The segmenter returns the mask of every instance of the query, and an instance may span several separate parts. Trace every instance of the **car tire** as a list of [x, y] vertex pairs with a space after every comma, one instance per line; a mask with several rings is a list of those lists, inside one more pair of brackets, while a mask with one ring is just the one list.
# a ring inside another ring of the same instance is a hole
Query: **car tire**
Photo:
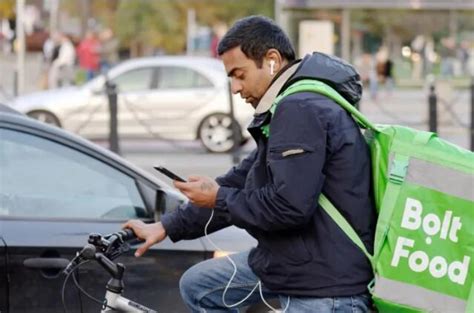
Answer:
[[37, 111], [32, 111], [25, 114], [29, 117], [53, 126], [61, 127], [61, 125], [59, 119], [52, 113], [47, 111], [41, 110], [35, 110]]
[[[204, 118], [200, 124], [198, 131], [198, 137], [202, 144], [209, 152], [218, 153], [223, 153], [231, 151], [235, 145], [234, 139], [232, 135], [232, 119], [228, 114], [220, 113], [214, 113]], [[234, 120], [236, 130], [237, 130], [236, 142], [240, 145], [243, 140], [241, 128], [239, 124]]]

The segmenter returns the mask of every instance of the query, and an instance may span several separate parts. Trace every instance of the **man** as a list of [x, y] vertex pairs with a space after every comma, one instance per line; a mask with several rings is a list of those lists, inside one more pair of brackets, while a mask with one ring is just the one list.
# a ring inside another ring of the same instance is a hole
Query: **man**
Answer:
[[[287, 312], [366, 312], [370, 304], [366, 286], [372, 280], [372, 272], [367, 259], [317, 203], [320, 194], [324, 193], [350, 223], [370, 250], [373, 240], [375, 221], [370, 184], [370, 164], [368, 148], [354, 120], [337, 104], [325, 96], [309, 92], [293, 94], [283, 99], [272, 116], [269, 110], [275, 97], [290, 84], [302, 78], [315, 78], [330, 84], [351, 103], [355, 103], [361, 98], [361, 86], [358, 75], [351, 66], [338, 59], [316, 53], [296, 62], [293, 47], [281, 29], [269, 19], [259, 16], [253, 16], [237, 21], [221, 40], [218, 50], [230, 78], [232, 93], [238, 93], [255, 107], [255, 117], [248, 129], [257, 143], [257, 148], [238, 166], [215, 180], [201, 176], [191, 176], [188, 183], [174, 182], [175, 186], [189, 198], [190, 203], [163, 217], [160, 223], [146, 225], [138, 221], [130, 221], [123, 226], [131, 228], [147, 242], [136, 251], [140, 256], [153, 244], [159, 242], [168, 236], [174, 241], [200, 237], [213, 208], [214, 216], [209, 226], [209, 232], [233, 225], [246, 229], [259, 243], [253, 250], [230, 256], [237, 265], [237, 273], [225, 295], [225, 305], [222, 296], [234, 268], [226, 258], [207, 260], [192, 267], [181, 277], [180, 288], [184, 300], [192, 312], [235, 312], [229, 306], [245, 298], [250, 291], [255, 290], [242, 305], [260, 301], [259, 288], [253, 289], [261, 281], [261, 293], [265, 299], [278, 298]], [[263, 133], [261, 127], [270, 123], [270, 134], [267, 138]]]

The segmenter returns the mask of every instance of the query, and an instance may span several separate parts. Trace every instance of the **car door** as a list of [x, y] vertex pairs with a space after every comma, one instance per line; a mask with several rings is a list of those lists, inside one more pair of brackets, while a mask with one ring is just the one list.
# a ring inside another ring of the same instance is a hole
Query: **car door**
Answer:
[[[140, 123], [140, 119], [143, 119], [142, 113], [133, 109], [137, 102], [145, 102], [150, 100], [149, 95], [152, 89], [156, 88], [156, 78], [155, 69], [152, 67], [141, 66], [119, 72], [116, 76], [109, 77], [110, 81], [116, 86], [118, 111], [118, 129], [119, 135], [123, 137], [138, 136], [143, 137], [146, 133], [146, 129]], [[87, 106], [87, 111], [76, 113], [81, 115], [80, 123], [74, 129], [75, 132], [87, 138], [107, 138], [110, 132], [110, 117], [109, 100], [106, 85], [106, 81], [104, 76], [98, 77], [85, 88], [89, 90], [89, 96]]]
[[[87, 242], [88, 234], [94, 232], [105, 234], [119, 230], [122, 223], [131, 218], [138, 218], [147, 221], [153, 221], [152, 208], [145, 204], [159, 186], [153, 186], [127, 173], [96, 151], [86, 150], [70, 143], [66, 139], [36, 130], [8, 128], [0, 128], [0, 227], [3, 245], [8, 247], [8, 262], [0, 268], [9, 275], [8, 286], [4, 292], [8, 295], [9, 313], [26, 312], [63, 312], [60, 293], [63, 287], [64, 276], [60, 274], [64, 267]], [[145, 305], [164, 308], [167, 312], [176, 307], [178, 312], [184, 311], [178, 291], [178, 280], [184, 269], [206, 257], [200, 242], [192, 241], [174, 248], [167, 240], [160, 249], [153, 249], [144, 257], [138, 260], [130, 253], [121, 258], [128, 269], [126, 273], [127, 296]], [[78, 280], [85, 290], [98, 299], [103, 299], [108, 275], [96, 264], [90, 263], [78, 270]], [[69, 312], [90, 312], [99, 311], [100, 305], [93, 302], [83, 295], [69, 282], [65, 289], [65, 302]], [[1, 252], [5, 262], [5, 248]], [[0, 284], [5, 285], [5, 279]]]
[[111, 79], [111, 82], [115, 84], [118, 95], [118, 127], [119, 135], [123, 137], [150, 137], [150, 131], [146, 125], [146, 117], [149, 112], [140, 110], [142, 106], [146, 108], [154, 104], [156, 100], [154, 94], [156, 90], [156, 68], [149, 66], [143, 66], [126, 71]]
[[[163, 65], [158, 67], [157, 78], [157, 88], [152, 91], [149, 96], [149, 101], [137, 101], [137, 109], [143, 113], [142, 115], [155, 134], [168, 139], [196, 139], [196, 127], [201, 121], [202, 117], [210, 113], [213, 109], [212, 105], [216, 102], [220, 95], [221, 90], [215, 87], [211, 81], [206, 76], [195, 69], [188, 66]], [[223, 102], [222, 107], [227, 108]]]

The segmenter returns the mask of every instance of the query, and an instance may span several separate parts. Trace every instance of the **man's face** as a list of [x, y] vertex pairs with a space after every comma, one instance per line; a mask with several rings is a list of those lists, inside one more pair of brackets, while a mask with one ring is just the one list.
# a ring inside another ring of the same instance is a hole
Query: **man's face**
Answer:
[[231, 90], [234, 94], [239, 93], [240, 95], [247, 103], [251, 103], [254, 108], [255, 108], [268, 88], [272, 79], [268, 67], [262, 65], [262, 68], [258, 68], [255, 62], [251, 59], [247, 58], [245, 54], [241, 51], [240, 47], [235, 47], [221, 55], [227, 73], [231, 80]]

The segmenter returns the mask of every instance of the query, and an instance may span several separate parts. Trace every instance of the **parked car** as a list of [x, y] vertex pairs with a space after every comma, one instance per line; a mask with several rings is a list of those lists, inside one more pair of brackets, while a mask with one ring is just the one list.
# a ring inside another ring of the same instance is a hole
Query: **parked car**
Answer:
[[[8, 107], [0, 105], [0, 311], [12, 313], [34, 312], [39, 313], [63, 312], [61, 293], [64, 277], [61, 273], [68, 261], [86, 244], [89, 233], [107, 234], [120, 230], [120, 226], [130, 218], [141, 219], [147, 223], [160, 219], [161, 214], [173, 209], [187, 199], [156, 177], [140, 169], [114, 154], [78, 136], [26, 117]], [[135, 258], [131, 252], [119, 258], [126, 265], [125, 279], [125, 296], [161, 312], [186, 312], [178, 291], [178, 282], [181, 275], [187, 268], [200, 261], [214, 256], [214, 250], [205, 238], [173, 244], [167, 239], [151, 249], [142, 258]], [[79, 269], [78, 281], [89, 294], [99, 299], [104, 299], [105, 285], [110, 277], [98, 264], [89, 263]], [[257, 242], [246, 233], [234, 226], [210, 235], [214, 242], [224, 250], [237, 251], [248, 249]], [[68, 312], [100, 312], [100, 306], [79, 293], [72, 284], [68, 284], [65, 298]]]
[[200, 140], [206, 149], [212, 152], [225, 152], [233, 148], [234, 140], [232, 133], [232, 120], [229, 115], [231, 98], [233, 102], [237, 133], [236, 140], [239, 144], [245, 142], [249, 135], [246, 128], [253, 116], [254, 109], [237, 95], [230, 96], [227, 76], [222, 62], [213, 58], [182, 56], [159, 56], [128, 60], [114, 67], [106, 75], [101, 75], [82, 86], [73, 86], [34, 93], [16, 98], [9, 104], [17, 110], [41, 121], [58, 126], [90, 139], [108, 138], [109, 130], [109, 108], [105, 86], [106, 78], [117, 86], [119, 111], [118, 116], [119, 134], [122, 138], [147, 137], [175, 140]]

